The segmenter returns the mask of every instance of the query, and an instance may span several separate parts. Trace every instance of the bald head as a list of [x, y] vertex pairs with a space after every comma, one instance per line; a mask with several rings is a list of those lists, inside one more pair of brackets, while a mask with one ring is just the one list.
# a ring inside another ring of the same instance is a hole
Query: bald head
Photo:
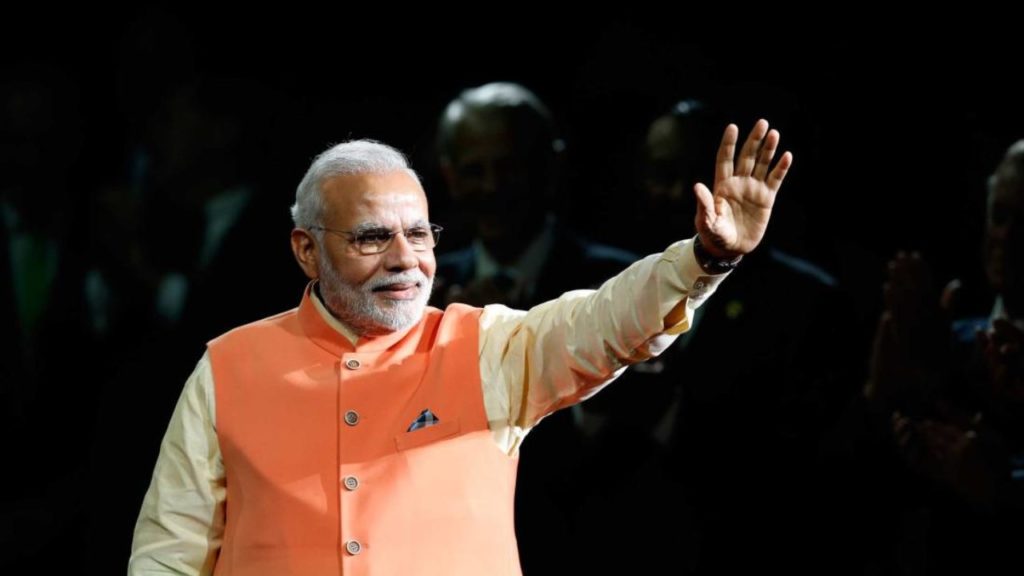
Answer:
[[537, 96], [523, 86], [510, 83], [492, 83], [464, 91], [447, 106], [439, 122], [438, 149], [441, 168], [457, 212], [468, 217], [475, 227], [476, 236], [494, 257], [506, 264], [516, 259], [541, 229], [547, 213], [552, 210], [559, 185], [558, 159], [563, 146], [558, 138], [548, 109]]

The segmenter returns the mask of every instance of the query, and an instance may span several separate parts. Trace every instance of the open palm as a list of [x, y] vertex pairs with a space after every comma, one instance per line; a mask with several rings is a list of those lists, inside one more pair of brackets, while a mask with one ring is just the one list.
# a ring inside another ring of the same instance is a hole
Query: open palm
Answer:
[[735, 159], [735, 150], [738, 139], [738, 127], [731, 123], [725, 130], [717, 156], [713, 193], [702, 183], [696, 183], [697, 210], [695, 225], [702, 242], [714, 257], [730, 259], [750, 252], [760, 243], [767, 227], [776, 195], [788, 170], [792, 164], [792, 154], [786, 151], [772, 169], [771, 165], [780, 139], [778, 131], [768, 129], [768, 122], [762, 119], [756, 123], [740, 152], [739, 157]]

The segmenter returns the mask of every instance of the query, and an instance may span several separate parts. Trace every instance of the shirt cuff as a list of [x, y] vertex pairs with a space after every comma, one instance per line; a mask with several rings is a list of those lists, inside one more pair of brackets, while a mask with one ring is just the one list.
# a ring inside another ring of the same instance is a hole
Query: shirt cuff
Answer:
[[712, 295], [722, 281], [728, 276], [729, 272], [718, 274], [709, 274], [700, 267], [693, 249], [693, 238], [672, 243], [662, 254], [658, 265], [668, 265], [671, 269], [662, 277], [667, 284], [666, 289], [683, 297], [671, 300], [668, 310], [662, 310], [665, 321], [665, 334], [678, 334], [690, 328], [693, 311]]

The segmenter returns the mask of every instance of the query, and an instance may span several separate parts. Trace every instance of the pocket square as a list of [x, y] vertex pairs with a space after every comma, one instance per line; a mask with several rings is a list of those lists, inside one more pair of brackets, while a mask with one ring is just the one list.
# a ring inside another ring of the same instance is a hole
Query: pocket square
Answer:
[[416, 430], [434, 425], [440, 422], [439, 418], [429, 409], [424, 409], [408, 428], [407, 432], [411, 432]]

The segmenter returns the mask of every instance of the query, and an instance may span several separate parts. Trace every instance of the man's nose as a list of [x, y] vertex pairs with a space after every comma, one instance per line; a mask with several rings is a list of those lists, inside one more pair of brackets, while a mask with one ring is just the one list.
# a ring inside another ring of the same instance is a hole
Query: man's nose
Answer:
[[394, 236], [390, 245], [384, 254], [384, 265], [386, 270], [393, 271], [402, 271], [411, 269], [417, 267], [418, 263], [418, 258], [416, 253], [406, 238], [404, 233], [399, 233]]

